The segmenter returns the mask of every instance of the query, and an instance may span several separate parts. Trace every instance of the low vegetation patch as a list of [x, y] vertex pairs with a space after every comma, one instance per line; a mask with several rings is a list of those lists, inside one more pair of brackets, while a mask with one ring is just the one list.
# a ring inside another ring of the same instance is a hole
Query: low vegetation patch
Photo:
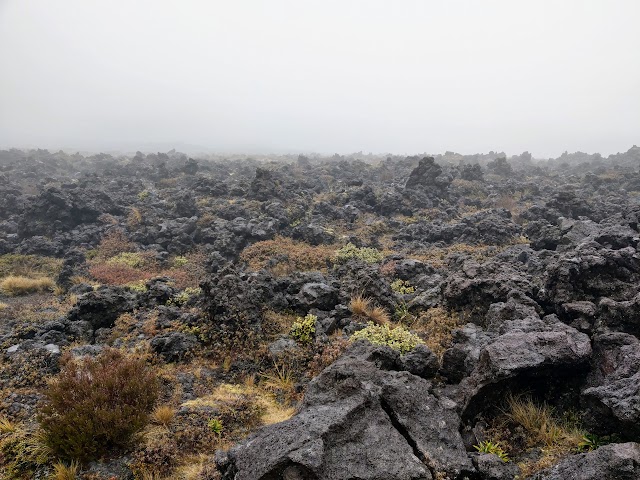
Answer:
[[287, 275], [296, 271], [326, 271], [332, 260], [335, 251], [334, 247], [324, 245], [314, 246], [286, 237], [277, 236], [272, 240], [268, 240], [255, 243], [245, 248], [240, 255], [240, 259], [247, 263], [248, 267], [253, 270], [268, 269], [278, 275]]
[[351, 337], [351, 341], [363, 339], [375, 345], [385, 345], [397, 350], [402, 354], [407, 353], [415, 348], [419, 344], [424, 342], [418, 336], [412, 333], [401, 326], [393, 327], [387, 324], [381, 325], [377, 325], [370, 321], [367, 327], [354, 333]]
[[345, 263], [352, 259], [357, 259], [369, 263], [376, 263], [382, 261], [384, 258], [384, 254], [375, 248], [367, 247], [362, 247], [360, 248], [351, 243], [347, 243], [346, 245], [335, 252], [335, 261], [338, 263]]
[[14, 296], [45, 292], [54, 290], [55, 285], [54, 280], [48, 277], [30, 278], [22, 276], [12, 276], [14, 275], [3, 278], [0, 282], [0, 291], [7, 295]]
[[9, 276], [40, 277], [56, 277], [60, 271], [62, 264], [62, 260], [60, 259], [35, 255], [7, 254], [0, 256], [0, 278]]

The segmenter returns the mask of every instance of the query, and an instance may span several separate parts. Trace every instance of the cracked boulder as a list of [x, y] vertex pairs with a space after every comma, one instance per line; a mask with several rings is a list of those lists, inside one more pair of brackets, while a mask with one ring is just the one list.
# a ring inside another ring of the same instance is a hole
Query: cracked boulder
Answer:
[[588, 480], [637, 480], [640, 476], [640, 443], [631, 443], [613, 444], [603, 446], [591, 452], [577, 455], [570, 456], [551, 468], [532, 476], [533, 480], [567, 480], [571, 479]]
[[459, 434], [460, 419], [455, 412], [455, 403], [445, 397], [436, 396], [429, 381], [404, 371], [384, 370], [397, 364], [396, 353], [387, 348], [374, 347], [360, 341], [311, 382], [299, 413], [290, 420], [263, 428], [226, 452], [219, 452], [216, 462], [224, 480], [273, 480], [281, 478], [298, 478], [324, 480], [349, 479], [395, 479], [404, 480], [461, 479], [476, 473]]
[[554, 314], [541, 319], [533, 317], [505, 322], [502, 326], [500, 335], [482, 349], [477, 365], [469, 377], [465, 378], [461, 384], [461, 394], [465, 417], [473, 417], [506, 388], [518, 383], [524, 383], [531, 386], [536, 379], [549, 387], [548, 380], [570, 377], [577, 378], [579, 373], [586, 371], [586, 365], [591, 355], [591, 344], [588, 336], [558, 321]]
[[622, 333], [608, 333], [594, 337], [594, 357], [592, 363], [593, 367], [587, 379], [588, 388], [581, 392], [587, 406], [587, 417], [591, 424], [593, 429], [602, 433], [623, 432], [626, 438], [640, 439], [640, 340], [633, 336]]

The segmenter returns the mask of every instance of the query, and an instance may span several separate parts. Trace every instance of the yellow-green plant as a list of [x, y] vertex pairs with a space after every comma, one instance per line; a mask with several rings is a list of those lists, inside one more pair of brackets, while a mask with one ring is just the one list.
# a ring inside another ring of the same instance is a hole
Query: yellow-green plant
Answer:
[[132, 268], [138, 268], [142, 266], [144, 262], [142, 258], [139, 253], [131, 252], [124, 252], [111, 257], [106, 263], [125, 265]]
[[391, 289], [395, 292], [403, 295], [410, 294], [415, 292], [415, 287], [413, 286], [407, 281], [400, 279], [398, 279], [391, 283]]
[[208, 425], [211, 430], [216, 436], [221, 437], [223, 433], [224, 428], [223, 427], [222, 421], [217, 418], [212, 418], [208, 420]]
[[398, 351], [402, 354], [406, 353], [412, 350], [419, 344], [424, 343], [419, 337], [401, 326], [392, 327], [388, 324], [377, 325], [370, 321], [365, 328], [354, 333], [349, 340], [353, 341], [361, 339], [366, 340], [375, 345], [386, 345]]
[[187, 287], [182, 291], [176, 294], [170, 299], [167, 302], [168, 305], [172, 305], [179, 306], [183, 305], [186, 303], [194, 296], [200, 295], [202, 292], [201, 288], [197, 287]]
[[290, 331], [290, 336], [299, 342], [305, 344], [307, 344], [311, 342], [315, 333], [315, 323], [318, 317], [308, 313], [304, 318], [298, 317], [297, 319], [293, 324]]
[[365, 247], [359, 248], [351, 243], [346, 243], [348, 244], [336, 251], [335, 259], [337, 263], [345, 263], [353, 258], [358, 259], [368, 263], [375, 263], [383, 260], [384, 256], [380, 251], [375, 248]]
[[474, 447], [478, 452], [483, 453], [493, 454], [498, 456], [503, 462], [509, 462], [510, 460], [506, 452], [502, 448], [498, 442], [492, 442], [487, 440], [482, 442]]
[[176, 256], [173, 260], [173, 266], [177, 268], [183, 267], [189, 263], [188, 259], [184, 256]]
[[147, 199], [150, 195], [150, 193], [148, 190], [144, 190], [140, 192], [137, 194], [139, 200], [143, 201]]

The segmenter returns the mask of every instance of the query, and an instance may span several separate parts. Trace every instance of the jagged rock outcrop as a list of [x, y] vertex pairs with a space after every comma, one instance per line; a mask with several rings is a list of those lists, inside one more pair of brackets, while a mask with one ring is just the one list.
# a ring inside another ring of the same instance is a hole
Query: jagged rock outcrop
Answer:
[[355, 478], [372, 480], [381, 478], [434, 480], [440, 478], [460, 479], [476, 473], [458, 432], [459, 422], [452, 400], [434, 395], [430, 382], [404, 371], [385, 370], [396, 363], [393, 352], [388, 349], [375, 348], [360, 342], [310, 383], [300, 413], [285, 422], [264, 428], [224, 453], [218, 455], [217, 462], [224, 479], [247, 480], [286, 478], [300, 478], [321, 480]]
[[582, 480], [635, 480], [640, 478], [640, 443], [624, 443], [603, 446], [591, 452], [567, 457], [558, 464], [547, 470], [534, 475], [532, 480], [567, 480], [571, 479]]

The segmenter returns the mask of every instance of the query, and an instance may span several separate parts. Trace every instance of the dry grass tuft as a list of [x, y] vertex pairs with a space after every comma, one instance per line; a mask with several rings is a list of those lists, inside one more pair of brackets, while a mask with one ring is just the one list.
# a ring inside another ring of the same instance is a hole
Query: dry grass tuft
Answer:
[[359, 295], [357, 295], [351, 299], [349, 306], [350, 310], [351, 310], [352, 314], [356, 315], [367, 316], [369, 311], [371, 307], [370, 300]]
[[51, 480], [76, 480], [77, 476], [79, 472], [79, 466], [76, 462], [72, 462], [72, 463], [68, 465], [58, 462], [53, 467], [53, 471], [51, 476]]
[[151, 418], [153, 422], [163, 426], [167, 427], [171, 424], [175, 417], [176, 412], [174, 408], [168, 405], [162, 405], [155, 408], [151, 415]]
[[9, 276], [0, 281], [0, 290], [5, 294], [13, 296], [24, 295], [34, 293], [41, 293], [54, 290], [55, 284], [54, 280], [48, 277], [32, 278], [21, 276]]
[[372, 306], [370, 299], [357, 295], [351, 299], [349, 307], [353, 315], [363, 317], [368, 321], [370, 321], [378, 325], [388, 324], [390, 321], [390, 317], [386, 310], [378, 306]]
[[9, 434], [16, 432], [17, 426], [7, 418], [3, 416], [1, 417], [0, 418], [0, 435]]
[[584, 439], [584, 433], [576, 428], [575, 425], [569, 425], [556, 419], [552, 408], [546, 404], [536, 404], [529, 398], [509, 396], [508, 401], [509, 411], [506, 416], [513, 422], [522, 426], [529, 436], [529, 446], [543, 445], [547, 447], [568, 448], [574, 448]]
[[382, 325], [390, 323], [390, 317], [388, 313], [383, 308], [379, 307], [375, 307], [368, 311], [367, 317], [374, 323], [378, 325]]
[[263, 387], [272, 392], [284, 396], [287, 400], [292, 401], [296, 399], [296, 392], [295, 390], [296, 382], [294, 377], [292, 371], [283, 364], [281, 365], [274, 364], [274, 372], [262, 374], [263, 380]]

